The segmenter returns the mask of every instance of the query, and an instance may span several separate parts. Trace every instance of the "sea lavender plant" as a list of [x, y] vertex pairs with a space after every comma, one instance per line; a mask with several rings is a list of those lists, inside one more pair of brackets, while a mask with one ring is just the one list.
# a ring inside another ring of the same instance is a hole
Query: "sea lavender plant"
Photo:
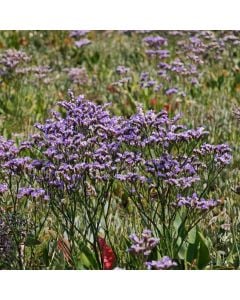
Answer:
[[[150, 228], [160, 239], [160, 254], [169, 256], [177, 259], [179, 250], [187, 239], [189, 233], [211, 210], [220, 205], [220, 200], [206, 200], [206, 196], [217, 177], [224, 167], [230, 163], [231, 157], [231, 149], [226, 145], [210, 145], [203, 142], [209, 133], [201, 127], [189, 130], [184, 126], [178, 124], [180, 115], [170, 119], [164, 110], [158, 114], [151, 111], [144, 113], [140, 107], [138, 112], [129, 119], [125, 121], [121, 138], [122, 143], [128, 145], [128, 149], [133, 152], [131, 160], [122, 159], [121, 172], [114, 177], [122, 183], [122, 187], [126, 192], [138, 211], [144, 226]], [[200, 194], [192, 195], [195, 190]], [[173, 229], [177, 226], [177, 230]]]
[[[221, 204], [219, 200], [208, 200], [210, 189], [221, 171], [231, 161], [231, 149], [226, 145], [213, 145], [205, 143], [208, 133], [203, 127], [189, 129], [179, 123], [180, 114], [170, 119], [166, 111], [157, 112], [151, 111], [144, 112], [140, 106], [137, 112], [129, 118], [112, 116], [105, 106], [97, 105], [80, 96], [76, 99], [70, 91], [70, 101], [63, 101], [58, 104], [64, 113], [52, 112], [52, 119], [48, 119], [44, 124], [35, 124], [39, 133], [33, 134], [30, 139], [15, 147], [12, 141], [0, 140], [1, 192], [3, 196], [2, 203], [12, 204], [14, 214], [20, 209], [29, 216], [32, 211], [32, 218], [34, 240], [38, 239], [49, 212], [53, 213], [60, 234], [66, 233], [69, 241], [69, 252], [73, 262], [78, 250], [78, 240], [90, 247], [94, 253], [100, 269], [102, 265], [98, 238], [100, 230], [105, 232], [107, 239], [111, 242], [110, 232], [111, 220], [116, 203], [115, 190], [117, 186], [127, 195], [142, 226], [151, 230], [160, 240], [158, 247], [159, 257], [166, 255], [176, 260], [180, 259], [179, 252], [186, 243], [190, 232], [210, 211]], [[142, 240], [135, 236], [131, 236], [135, 243], [129, 252], [143, 249], [143, 256], [155, 247], [157, 240], [151, 240], [150, 231], [144, 231], [142, 236], [144, 247], [142, 248]], [[9, 193], [10, 197], [6, 201], [4, 193]], [[48, 211], [47, 215], [42, 214], [42, 210]]]

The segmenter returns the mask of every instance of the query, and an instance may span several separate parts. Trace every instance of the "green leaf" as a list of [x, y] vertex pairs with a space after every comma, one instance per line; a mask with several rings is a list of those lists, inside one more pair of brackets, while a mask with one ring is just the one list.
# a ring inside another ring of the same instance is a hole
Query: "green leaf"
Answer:
[[208, 247], [205, 239], [201, 233], [199, 232], [198, 231], [199, 247], [197, 262], [197, 265], [199, 269], [204, 269], [210, 261], [210, 255]]
[[34, 236], [28, 236], [25, 242], [25, 246], [29, 247], [36, 246], [41, 244], [41, 241], [37, 240]]
[[197, 229], [195, 225], [194, 229], [193, 227], [188, 234], [188, 238], [187, 241], [191, 244], [195, 244], [196, 240], [197, 233]]
[[79, 258], [81, 264], [85, 267], [89, 269], [99, 269], [98, 264], [93, 252], [82, 242], [81, 241], [79, 245], [80, 249], [80, 253], [78, 257], [78, 260]]
[[192, 263], [196, 258], [197, 260], [198, 250], [198, 243], [193, 243], [195, 244], [189, 244], [188, 247], [186, 254], [186, 256], [185, 260], [190, 263]]
[[180, 226], [182, 222], [182, 220], [179, 214], [177, 214], [174, 220], [173, 224], [176, 230], [178, 230], [178, 229]]
[[178, 253], [178, 257], [183, 260], [185, 259], [187, 251], [187, 244], [185, 243], [184, 242], [180, 249]]

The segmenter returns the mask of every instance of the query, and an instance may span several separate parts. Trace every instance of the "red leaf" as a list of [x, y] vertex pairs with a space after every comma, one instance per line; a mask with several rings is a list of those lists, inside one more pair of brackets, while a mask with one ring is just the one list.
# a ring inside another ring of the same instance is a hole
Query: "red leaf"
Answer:
[[151, 98], [153, 99], [149, 99], [151, 100], [149, 101], [151, 106], [156, 106], [157, 104], [157, 99], [155, 98]]
[[98, 237], [98, 242], [100, 250], [102, 260], [103, 264], [103, 269], [106, 270], [112, 270], [114, 267], [116, 263], [116, 256], [112, 248], [108, 245], [107, 244], [104, 238]]

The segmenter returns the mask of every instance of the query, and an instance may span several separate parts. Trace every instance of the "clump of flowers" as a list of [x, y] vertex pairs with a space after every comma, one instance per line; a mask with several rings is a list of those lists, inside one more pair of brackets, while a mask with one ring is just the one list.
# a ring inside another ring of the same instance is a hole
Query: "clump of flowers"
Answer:
[[74, 42], [74, 43], [77, 48], [81, 48], [87, 45], [91, 44], [91, 40], [90, 40], [86, 37], [90, 31], [88, 30], [72, 30], [74, 31], [70, 31], [69, 36], [70, 37], [75, 39], [80, 38], [80, 39]]
[[121, 75], [127, 74], [129, 72], [129, 68], [128, 68], [124, 66], [119, 66], [116, 68], [116, 72]]
[[131, 233], [130, 238], [133, 243], [129, 249], [127, 250], [131, 253], [138, 255], [138, 254], [142, 254], [145, 256], [149, 256], [153, 248], [155, 248], [158, 243], [159, 243], [159, 239], [157, 238], [152, 237], [152, 233], [151, 230], [149, 230], [145, 229], [142, 233], [140, 239], [136, 234], [132, 234]]
[[143, 263], [147, 268], [148, 270], [155, 269], [160, 270], [169, 269], [173, 267], [177, 266], [177, 263], [167, 256], [164, 256], [161, 260], [157, 261], [146, 261], [152, 252], [153, 249], [160, 243], [159, 239], [152, 236], [152, 231], [147, 229], [146, 229], [142, 231], [141, 237], [139, 237], [135, 234], [131, 234], [129, 237], [131, 240], [133, 244], [131, 246], [128, 250], [131, 254], [138, 256], [142, 256], [144, 259], [143, 258]]
[[182, 196], [178, 196], [177, 201], [177, 205], [180, 207], [184, 207], [182, 206], [188, 207], [192, 209], [197, 208], [195, 209], [204, 210], [208, 210], [216, 206], [221, 202], [218, 200], [211, 199], [207, 200], [203, 198], [199, 198], [197, 194], [195, 193], [191, 196], [184, 197]]
[[77, 37], [82, 37], [88, 34], [89, 32], [89, 30], [74, 30], [70, 32], [69, 35], [70, 37], [79, 38]]
[[121, 86], [126, 85], [131, 82], [132, 79], [131, 76], [126, 76], [129, 74], [130, 70], [131, 69], [122, 65], [120, 65], [116, 68], [116, 72], [119, 76], [121, 78], [117, 80], [117, 81], [112, 84], [113, 85]]
[[177, 263], [172, 260], [172, 259], [167, 256], [164, 256], [161, 260], [157, 261], [153, 261], [147, 262], [145, 264], [148, 270], [165, 270], [170, 269], [177, 266]]
[[27, 62], [31, 59], [30, 58], [25, 52], [16, 50], [17, 49], [6, 49], [2, 54], [0, 58], [0, 65], [2, 65], [4, 69], [4, 70], [9, 71], [15, 69], [20, 63]]
[[82, 85], [87, 84], [88, 80], [88, 77], [87, 72], [85, 68], [72, 68], [68, 69], [68, 76], [71, 82], [73, 82], [75, 84]]
[[75, 43], [76, 47], [81, 48], [92, 43], [91, 42], [89, 39], [85, 38], [83, 39], [79, 39], [81, 40], [75, 41]]

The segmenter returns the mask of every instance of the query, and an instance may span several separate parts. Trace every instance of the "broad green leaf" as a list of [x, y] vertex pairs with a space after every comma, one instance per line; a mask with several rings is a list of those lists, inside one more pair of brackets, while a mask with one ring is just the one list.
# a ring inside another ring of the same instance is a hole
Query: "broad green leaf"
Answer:
[[200, 232], [198, 232], [199, 246], [198, 256], [197, 260], [197, 264], [199, 269], [204, 269], [202, 268], [206, 267], [210, 260], [210, 255], [209, 250], [204, 237], [203, 236]]
[[98, 269], [99, 268], [97, 262], [96, 258], [95, 257], [93, 252], [82, 242], [81, 242], [79, 246], [80, 253], [79, 257], [82, 264], [88, 268], [94, 269]]
[[178, 257], [183, 260], [185, 259], [187, 251], [187, 244], [185, 243], [184, 242], [180, 249], [178, 253]]
[[186, 258], [185, 258], [187, 262], [191, 263], [197, 258], [198, 252], [198, 243], [193, 243], [195, 244], [189, 244], [187, 250], [186, 254]]
[[192, 228], [188, 234], [188, 238], [187, 241], [191, 244], [195, 244], [196, 240], [197, 232], [197, 230], [195, 226], [193, 229]]

